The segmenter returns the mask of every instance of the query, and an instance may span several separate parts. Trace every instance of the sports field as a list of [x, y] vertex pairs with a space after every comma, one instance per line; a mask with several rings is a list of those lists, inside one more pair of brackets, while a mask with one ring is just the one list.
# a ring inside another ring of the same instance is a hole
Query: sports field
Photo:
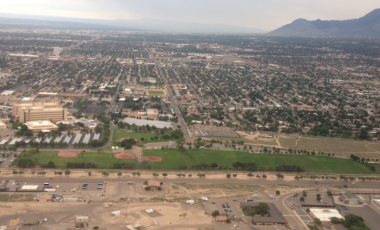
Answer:
[[366, 166], [350, 160], [323, 156], [301, 155], [278, 155], [256, 154], [252, 154], [245, 152], [238, 151], [208, 150], [201, 150], [195, 149], [189, 150], [184, 154], [175, 149], [173, 150], [144, 150], [144, 156], [158, 156], [164, 159], [162, 162], [157, 162], [149, 163], [153, 169], [170, 169], [174, 170], [181, 166], [187, 166], [188, 170], [193, 165], [204, 163], [209, 164], [216, 163], [220, 166], [232, 168], [232, 164], [235, 162], [240, 162], [244, 163], [255, 162], [258, 167], [275, 167], [281, 164], [303, 166], [306, 172], [315, 173], [342, 173], [363, 174], [372, 173]]
[[164, 95], [165, 94], [164, 91], [149, 90], [149, 94], [152, 95]]
[[85, 162], [83, 163], [93, 162], [96, 164], [96, 168], [112, 168], [114, 163], [136, 163], [135, 159], [122, 159], [122, 160], [114, 158], [113, 155], [115, 153], [109, 153], [87, 152], [81, 154], [76, 158], [63, 158], [57, 157], [58, 151], [40, 151], [39, 153], [33, 154], [27, 154], [27, 152], [25, 157], [23, 152], [22, 156], [18, 160], [25, 158], [29, 158], [35, 161], [39, 165], [47, 165], [52, 160], [55, 164], [56, 168], [66, 168], [66, 164], [69, 162], [76, 162], [80, 163]]

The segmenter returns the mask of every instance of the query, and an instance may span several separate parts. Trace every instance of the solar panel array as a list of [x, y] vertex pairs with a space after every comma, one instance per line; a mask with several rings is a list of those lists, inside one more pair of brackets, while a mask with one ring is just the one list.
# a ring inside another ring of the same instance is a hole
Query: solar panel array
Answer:
[[91, 136], [90, 132], [89, 134], [86, 134], [82, 142], [83, 143], [88, 144]]
[[73, 136], [71, 136], [67, 135], [63, 142], [69, 144]]
[[93, 139], [94, 140], [98, 140], [99, 142], [100, 136], [102, 134], [98, 133], [95, 133]]
[[74, 142], [73, 140], [72, 144], [80, 143], [79, 142], [82, 136], [82, 134], [76, 134], [75, 137]]
[[46, 138], [44, 142], [49, 143], [50, 143], [53, 138], [51, 137], [47, 137], [49, 138]]
[[54, 141], [54, 142], [58, 143], [61, 142], [64, 136], [62, 135], [57, 137], [56, 137]]

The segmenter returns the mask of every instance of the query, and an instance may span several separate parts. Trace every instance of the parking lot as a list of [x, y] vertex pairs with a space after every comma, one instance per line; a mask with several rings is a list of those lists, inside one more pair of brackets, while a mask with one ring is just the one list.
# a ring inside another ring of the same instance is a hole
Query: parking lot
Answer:
[[227, 130], [219, 130], [205, 129], [201, 129], [194, 132], [197, 136], [212, 137], [224, 137], [235, 138], [239, 137], [239, 135], [233, 131]]
[[245, 217], [243, 213], [240, 209], [240, 202], [236, 200], [237, 201], [233, 201], [232, 199], [210, 199], [207, 201], [203, 201], [204, 206], [207, 214], [211, 214], [213, 211], [218, 210], [221, 215], [226, 214], [233, 216], [236, 216], [236, 218], [240, 218], [244, 219]]
[[15, 151], [17, 152], [9, 151], [0, 151], [0, 156], [2, 163], [0, 164], [0, 168], [8, 168], [10, 164], [18, 158], [21, 153], [22, 152]]
[[351, 207], [340, 205], [336, 205], [336, 208], [340, 211], [343, 216], [349, 214], [353, 214], [359, 216], [363, 218], [366, 225], [371, 229], [378, 229], [380, 225], [380, 222], [379, 213], [372, 208], [368, 205], [366, 205], [363, 207]]

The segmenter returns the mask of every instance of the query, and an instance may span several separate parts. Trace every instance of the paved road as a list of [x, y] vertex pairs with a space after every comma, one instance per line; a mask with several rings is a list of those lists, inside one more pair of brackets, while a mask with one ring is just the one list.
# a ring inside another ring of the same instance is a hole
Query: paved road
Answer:
[[[179, 183], [212, 183], [235, 184], [241, 184], [264, 185], [274, 185], [272, 184], [283, 185], [287, 184], [290, 185], [316, 185], [314, 181], [292, 181], [288, 183], [284, 181], [279, 181], [260, 179], [206, 179], [195, 178], [196, 174], [193, 178], [162, 178], [160, 176], [157, 180], [164, 182]], [[147, 180], [147, 178], [141, 178], [137, 177], [124, 179], [120, 178], [103, 177], [101, 178], [85, 177], [87, 178], [73, 178], [64, 176], [56, 177], [52, 176], [52, 181], [60, 182], [61, 181], [67, 182], [67, 181], [80, 183], [84, 181], [89, 182], [97, 182], [100, 180], [112, 181], [117, 182], [133, 181], [138, 182], [143, 182]], [[0, 181], [5, 180], [15, 180], [29, 182], [46, 182], [46, 179], [50, 176], [43, 176], [23, 177], [17, 176], [5, 177], [0, 175]], [[361, 182], [354, 185], [349, 185], [349, 189], [356, 188], [366, 188], [370, 187], [372, 188], [376, 188], [374, 192], [380, 193], [380, 182]], [[317, 183], [322, 186], [329, 185], [344, 185], [348, 182], [336, 181], [325, 181]], [[207, 178], [207, 172], [206, 175]]]
[[184, 135], [186, 143], [192, 143], [192, 141], [190, 133], [186, 124], [182, 116], [178, 106], [176, 103], [176, 101], [169, 83], [166, 75], [162, 70], [153, 53], [150, 54], [150, 55], [158, 70], [161, 76], [163, 77], [166, 87], [170, 99], [171, 105], [178, 118], [178, 122]]

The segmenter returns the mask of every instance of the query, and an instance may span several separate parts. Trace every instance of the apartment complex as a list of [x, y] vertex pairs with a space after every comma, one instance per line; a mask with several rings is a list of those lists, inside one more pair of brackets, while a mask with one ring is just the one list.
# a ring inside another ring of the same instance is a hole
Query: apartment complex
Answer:
[[16, 103], [12, 105], [12, 115], [19, 119], [19, 121], [25, 123], [25, 122], [34, 121], [47, 120], [58, 121], [67, 120], [67, 109], [58, 107], [58, 103], [56, 100], [55, 102], [41, 103], [36, 102], [28, 103]]

